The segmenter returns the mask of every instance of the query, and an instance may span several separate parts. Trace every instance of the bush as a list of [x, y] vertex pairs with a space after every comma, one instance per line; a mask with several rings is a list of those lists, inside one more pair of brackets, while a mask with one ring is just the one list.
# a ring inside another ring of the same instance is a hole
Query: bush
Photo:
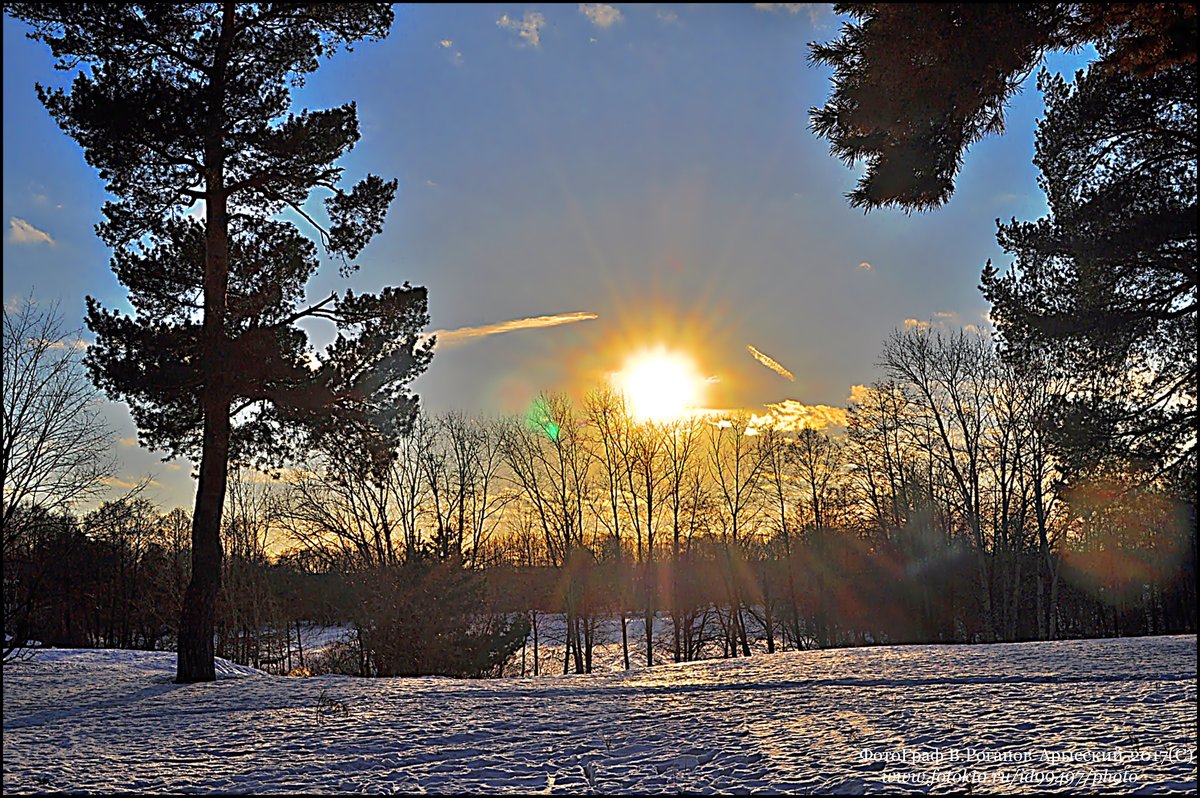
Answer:
[[352, 616], [360, 629], [361, 648], [371, 674], [381, 676], [438, 675], [477, 678], [499, 675], [504, 664], [516, 653], [530, 630], [523, 614], [512, 619], [487, 607], [482, 577], [453, 563], [421, 564], [380, 568], [358, 573], [353, 593], [358, 601]]

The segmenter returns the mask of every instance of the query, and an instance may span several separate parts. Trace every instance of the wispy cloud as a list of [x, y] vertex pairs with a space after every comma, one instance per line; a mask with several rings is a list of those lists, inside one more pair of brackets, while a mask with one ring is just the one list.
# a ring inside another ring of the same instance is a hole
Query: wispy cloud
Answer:
[[678, 15], [672, 11], [659, 8], [656, 12], [656, 18], [661, 22], [668, 24], [678, 23], [679, 19]]
[[756, 422], [768, 423], [777, 429], [788, 431], [795, 431], [807, 428], [822, 430], [832, 426], [846, 426], [848, 421], [847, 411], [843, 408], [820, 404], [810, 405], [796, 400], [788, 399], [781, 402], [768, 404], [766, 416], [756, 416]]
[[811, 4], [803, 3], [754, 3], [753, 6], [756, 10], [776, 12], [781, 11], [792, 14], [796, 14]]
[[467, 343], [477, 338], [522, 330], [550, 327], [597, 319], [597, 314], [586, 312], [571, 312], [569, 313], [523, 318], [485, 325], [434, 331], [423, 335], [424, 337], [437, 336], [437, 345], [439, 349], [457, 346]]
[[747, 345], [748, 352], [761, 364], [783, 377], [794, 383], [796, 377], [787, 369], [775, 360], [751, 345]]
[[69, 348], [81, 351], [85, 350], [90, 346], [89, 342], [82, 339], [77, 338], [75, 339], [64, 339], [49, 341], [45, 339], [31, 339], [38, 343], [41, 343], [51, 349], [65, 349]]
[[608, 28], [622, 19], [622, 12], [613, 5], [600, 3], [586, 3], [578, 5], [578, 10], [596, 26], [602, 28]]
[[526, 11], [522, 20], [518, 21], [511, 18], [506, 14], [496, 21], [499, 27], [516, 31], [519, 37], [529, 46], [536, 48], [540, 47], [540, 30], [545, 24], [545, 16], [539, 12], [533, 11]]
[[113, 476], [103, 478], [99, 481], [106, 486], [126, 490], [131, 490], [145, 486], [160, 486], [159, 482], [152, 478], [143, 478], [139, 480], [128, 480]]
[[792, 15], [796, 15], [803, 11], [807, 12], [811, 24], [817, 26], [828, 8], [827, 4], [813, 3], [754, 3], [753, 6], [756, 10], [772, 12], [784, 12]]
[[25, 220], [17, 217], [10, 217], [10, 240], [16, 243], [27, 244], [35, 244], [42, 243], [54, 246], [55, 242], [49, 233], [37, 228]]

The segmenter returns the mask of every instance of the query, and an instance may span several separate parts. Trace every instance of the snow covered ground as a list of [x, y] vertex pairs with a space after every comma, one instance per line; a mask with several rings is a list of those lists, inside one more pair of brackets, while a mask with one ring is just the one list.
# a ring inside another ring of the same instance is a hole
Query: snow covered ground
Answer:
[[3, 791], [395, 792], [964, 792], [971, 781], [975, 792], [1194, 792], [1196, 788], [1196, 636], [978, 646], [906, 646], [799, 652], [582, 676], [495, 680], [310, 678], [275, 677], [225, 663], [215, 685], [172, 685], [173, 654], [118, 651], [46, 651], [3, 668]]

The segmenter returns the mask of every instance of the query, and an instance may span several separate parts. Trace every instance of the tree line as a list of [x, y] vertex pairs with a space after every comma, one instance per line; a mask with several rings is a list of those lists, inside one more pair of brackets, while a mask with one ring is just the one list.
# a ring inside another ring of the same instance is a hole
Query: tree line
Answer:
[[[590, 672], [596, 648], [616, 629], [625, 667], [800, 648], [912, 642], [984, 642], [1195, 631], [1195, 521], [1191, 496], [1166, 477], [1116, 471], [1067, 482], [1048, 435], [1057, 387], [1052, 371], [1007, 363], [984, 332], [918, 324], [895, 331], [882, 347], [880, 380], [854, 389], [843, 426], [794, 428], [768, 415], [694, 416], [671, 422], [637, 421], [616, 392], [598, 389], [577, 402], [564, 395], [542, 395], [522, 417], [420, 416], [383, 467], [359, 448], [332, 441], [289, 469], [234, 474], [222, 518], [223, 568], [214, 635], [216, 656], [281, 672], [318, 665], [305, 655], [300, 625], [344, 625], [350, 642], [328, 650], [320, 667], [371, 675], [434, 673], [480, 676], [513, 672], [512, 659], [548, 613], [564, 619], [562, 661], [527, 669]], [[32, 639], [60, 646], [171, 647], [190, 566], [190, 520], [181, 508], [165, 513], [133, 495], [81, 516], [24, 509], [5, 525], [6, 634], [10, 601], [30, 600], [23, 631]]]

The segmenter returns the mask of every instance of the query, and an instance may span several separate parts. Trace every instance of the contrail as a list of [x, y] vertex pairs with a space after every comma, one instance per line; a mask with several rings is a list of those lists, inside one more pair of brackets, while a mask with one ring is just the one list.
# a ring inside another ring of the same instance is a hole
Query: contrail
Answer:
[[586, 312], [572, 312], [560, 314], [548, 315], [518, 319], [478, 326], [464, 327], [447, 330], [438, 330], [423, 334], [423, 337], [437, 336], [437, 347], [444, 348], [459, 346], [477, 338], [521, 330], [556, 326], [584, 321], [598, 319], [598, 314]]
[[793, 374], [779, 363], [751, 345], [747, 345], [748, 352], [760, 363], [771, 370], [790, 381], [795, 382], [795, 378]]

